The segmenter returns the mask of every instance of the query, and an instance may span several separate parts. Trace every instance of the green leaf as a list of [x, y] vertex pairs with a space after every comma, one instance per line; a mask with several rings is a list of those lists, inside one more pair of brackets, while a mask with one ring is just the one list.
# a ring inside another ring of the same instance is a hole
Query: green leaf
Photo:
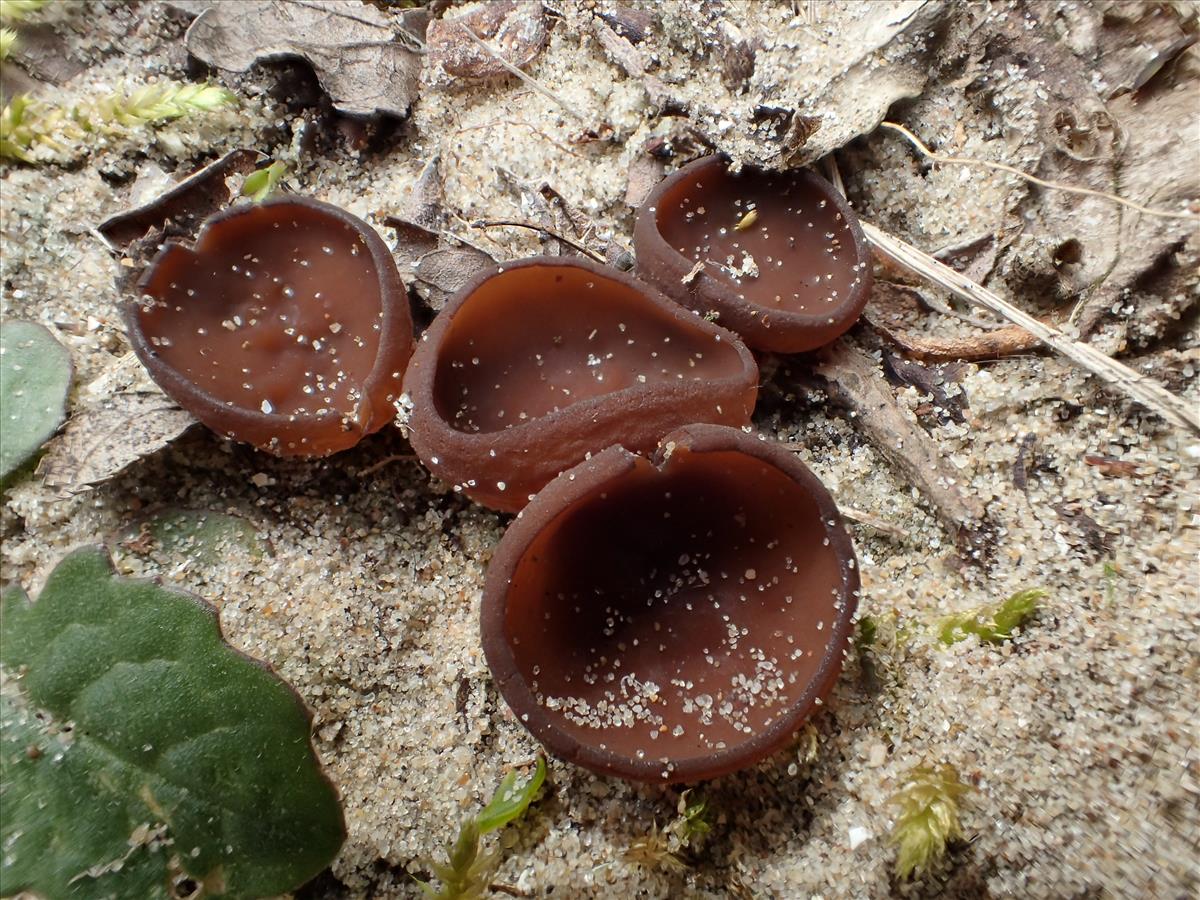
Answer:
[[1015, 629], [1021, 626], [1037, 611], [1040, 600], [1047, 596], [1047, 592], [1039, 588], [1017, 591], [997, 607], [977, 609], [971, 612], [945, 617], [939, 627], [939, 639], [943, 644], [950, 645], [964, 640], [971, 635], [977, 635], [983, 642], [998, 643], [1011, 639]]
[[0, 480], [4, 480], [31, 458], [54, 433], [65, 418], [65, 403], [71, 381], [72, 369], [69, 352], [42, 326], [31, 322], [9, 321], [0, 326]]
[[429, 866], [442, 884], [438, 889], [419, 879], [414, 879], [426, 896], [440, 900], [475, 900], [484, 896], [501, 861], [498, 851], [480, 854], [480, 839], [483, 834], [502, 828], [523, 814], [535, 797], [546, 776], [545, 758], [539, 754], [534, 774], [520, 788], [516, 787], [516, 771], [511, 771], [505, 776], [490, 802], [475, 816], [462, 823], [456, 840], [449, 852], [445, 863], [430, 861]]
[[546, 777], [546, 765], [544, 757], [539, 755], [534, 773], [528, 781], [519, 788], [515, 787], [517, 774], [515, 770], [510, 772], [505, 776], [490, 802], [476, 815], [475, 824], [480, 834], [485, 834], [503, 827], [522, 815], [535, 797]]
[[892, 831], [891, 843], [899, 848], [896, 863], [896, 873], [902, 878], [924, 873], [945, 854], [947, 843], [962, 837], [958, 802], [971, 789], [961, 782], [956, 770], [949, 764], [935, 769], [921, 765], [910, 772], [905, 785], [890, 801], [902, 807]]
[[278, 189], [279, 184], [288, 171], [286, 164], [280, 161], [275, 161], [265, 168], [260, 169], [247, 176], [243, 184], [241, 193], [255, 202], [260, 202], [268, 197]]
[[0, 662], [6, 669], [0, 761], [0, 793], [5, 811], [0, 824], [0, 896], [30, 891], [48, 898], [169, 897], [173, 881], [185, 876], [199, 884], [205, 897], [261, 897], [290, 891], [320, 872], [335, 856], [346, 834], [335, 790], [321, 772], [310, 743], [310, 718], [295, 693], [265, 667], [223, 643], [215, 610], [197, 598], [147, 582], [116, 577], [105, 551], [88, 547], [66, 557], [51, 574], [36, 604], [17, 587], [0, 598]]

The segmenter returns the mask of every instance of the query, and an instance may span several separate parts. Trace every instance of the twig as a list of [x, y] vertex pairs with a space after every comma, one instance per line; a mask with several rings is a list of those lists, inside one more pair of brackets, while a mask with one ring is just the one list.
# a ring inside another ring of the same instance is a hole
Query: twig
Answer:
[[413, 460], [417, 458], [415, 454], [396, 454], [390, 455], [357, 472], [357, 477], [362, 478], [371, 475], [394, 462], [400, 461]]
[[883, 121], [879, 127], [894, 131], [900, 134], [914, 146], [922, 155], [935, 162], [949, 164], [974, 166], [1003, 171], [1014, 175], [1045, 188], [1083, 195], [1103, 198], [1136, 210], [1146, 215], [1195, 221], [1200, 221], [1200, 215], [1188, 212], [1178, 212], [1147, 207], [1111, 193], [1045, 180], [1037, 177], [1007, 164], [965, 157], [941, 155], [933, 151], [908, 129], [896, 123]]
[[874, 361], [843, 338], [823, 350], [816, 371], [825, 381], [824, 389], [831, 400], [849, 410], [856, 427], [908, 482], [918, 489], [934, 508], [938, 516], [951, 532], [960, 548], [969, 552], [982, 550], [980, 538], [984, 535], [984, 507], [977, 497], [964, 491], [955, 472], [948, 466], [935, 443], [921, 428], [903, 415], [896, 404], [895, 398]]
[[953, 338], [924, 337], [895, 328], [866, 311], [863, 318], [883, 339], [910, 357], [925, 362], [943, 362], [954, 361], [979, 362], [1000, 359], [1026, 353], [1037, 348], [1041, 342], [1022, 327], [1015, 325], [1005, 326], [977, 335]]
[[577, 120], [586, 125], [587, 119], [571, 107], [562, 99], [504, 58], [469, 28], [466, 24], [461, 24], [461, 28], [468, 37], [490, 55], [506, 69], [523, 81], [530, 87], [557, 104], [565, 111]]
[[479, 228], [504, 227], [518, 227], [540, 232], [565, 244], [588, 256], [601, 264], [605, 264], [606, 260], [601, 256], [578, 243], [547, 227], [533, 223], [503, 220], [482, 220], [471, 223], [472, 227]]
[[902, 528], [872, 514], [844, 504], [838, 504], [840, 514], [845, 518], [871, 528], [898, 540], [908, 538], [908, 532]]
[[1140, 374], [1089, 345], [1072, 339], [1060, 330], [1037, 319], [1010, 304], [992, 292], [914, 247], [867, 222], [861, 222], [862, 228], [867, 238], [879, 252], [900, 266], [933, 282], [968, 301], [991, 311], [1028, 331], [1042, 342], [1172, 423], [1200, 435], [1200, 416], [1182, 400], [1151, 379]]

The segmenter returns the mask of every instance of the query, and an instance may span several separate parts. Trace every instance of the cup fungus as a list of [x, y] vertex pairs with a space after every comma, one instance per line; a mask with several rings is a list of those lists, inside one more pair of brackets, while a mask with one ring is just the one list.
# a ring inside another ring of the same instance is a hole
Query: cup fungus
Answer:
[[651, 460], [613, 446], [558, 476], [528, 505], [502, 538], [487, 572], [480, 629], [488, 664], [507, 703], [531, 732], [554, 753], [595, 771], [643, 781], [684, 782], [710, 778], [749, 765], [786, 745], [838, 678], [860, 587], [853, 549], [832, 499], [814, 475], [783, 447], [734, 428], [695, 424], [669, 433]]
[[870, 251], [853, 210], [829, 182], [804, 169], [779, 173], [747, 168], [734, 175], [720, 157], [710, 156], [689, 164], [658, 184], [639, 211], [634, 234], [638, 276], [653, 284], [671, 298], [701, 313], [717, 312], [719, 323], [742, 336], [751, 347], [780, 352], [801, 352], [827, 344], [853, 326], [866, 303], [872, 282]]
[[449, 301], [419, 342], [405, 377], [405, 389], [411, 400], [410, 439], [418, 455], [432, 471], [482, 504], [515, 512], [559, 472], [614, 443], [648, 453], [670, 429], [697, 421], [739, 425], [747, 424], [756, 400], [758, 371], [752, 355], [737, 337], [670, 301], [622, 272], [581, 259], [537, 257], [488, 268]]
[[258, 204], [235, 206], [207, 219], [193, 248], [168, 243], [155, 257], [140, 284], [142, 299], [125, 307], [128, 332], [137, 355], [164, 391], [214, 431], [280, 455], [320, 456], [346, 449], [394, 419], [404, 369], [412, 350], [412, 325], [403, 284], [386, 244], [366, 223], [341, 209], [310, 198], [290, 197]]

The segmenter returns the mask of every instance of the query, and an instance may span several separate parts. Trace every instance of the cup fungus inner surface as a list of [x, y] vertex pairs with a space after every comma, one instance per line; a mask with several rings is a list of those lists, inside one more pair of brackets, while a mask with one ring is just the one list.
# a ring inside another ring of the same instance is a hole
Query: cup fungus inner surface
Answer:
[[758, 457], [735, 451], [694, 453], [679, 448], [662, 470], [638, 456], [633, 471], [599, 486], [543, 527], [515, 565], [505, 612], [506, 637], [516, 666], [545, 718], [581, 743], [630, 760], [663, 762], [668, 771], [682, 767], [694, 772], [715, 754], [735, 749], [790, 713], [844, 639], [839, 622], [850, 613], [843, 564], [828, 537], [831, 529], [809, 488]]
[[656, 225], [664, 241], [692, 262], [707, 261], [704, 273], [724, 280], [746, 301], [762, 308], [814, 316], [837, 315], [863, 282], [869, 262], [861, 257], [855, 229], [822, 181], [806, 172], [775, 173], [748, 168], [734, 175], [718, 160], [681, 172], [679, 181], [665, 190], [656, 203]]
[[365, 378], [373, 370], [380, 343], [384, 317], [380, 272], [363, 235], [348, 222], [310, 205], [279, 203], [242, 209], [207, 226], [193, 252], [176, 246], [161, 255], [142, 283], [143, 302], [136, 314], [146, 342], [161, 361], [178, 371], [224, 406], [295, 417], [330, 415], [358, 418]]
[[586, 268], [570, 266], [525, 266], [501, 272], [482, 283], [456, 313], [441, 345], [433, 394], [438, 413], [455, 431], [492, 434], [631, 386], [736, 377], [745, 366], [735, 347], [718, 336], [688, 325], [652, 303], [635, 287]]

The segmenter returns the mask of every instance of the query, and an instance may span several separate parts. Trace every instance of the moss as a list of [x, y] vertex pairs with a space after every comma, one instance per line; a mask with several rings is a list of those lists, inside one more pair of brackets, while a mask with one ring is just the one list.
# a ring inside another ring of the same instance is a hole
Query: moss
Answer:
[[892, 832], [891, 843], [899, 848], [895, 865], [897, 876], [904, 878], [922, 874], [945, 855], [947, 844], [963, 836], [959, 815], [959, 800], [971, 789], [962, 783], [955, 768], [947, 764], [936, 768], [919, 766], [911, 771], [904, 786], [890, 801], [901, 808]]
[[1040, 601], [1047, 595], [1044, 589], [1034, 588], [1016, 592], [998, 606], [980, 608], [970, 612], [947, 617], [940, 623], [938, 631], [939, 640], [946, 645], [951, 645], [975, 634], [982, 642], [999, 643], [1012, 639], [1016, 629], [1024, 625], [1038, 609]]

